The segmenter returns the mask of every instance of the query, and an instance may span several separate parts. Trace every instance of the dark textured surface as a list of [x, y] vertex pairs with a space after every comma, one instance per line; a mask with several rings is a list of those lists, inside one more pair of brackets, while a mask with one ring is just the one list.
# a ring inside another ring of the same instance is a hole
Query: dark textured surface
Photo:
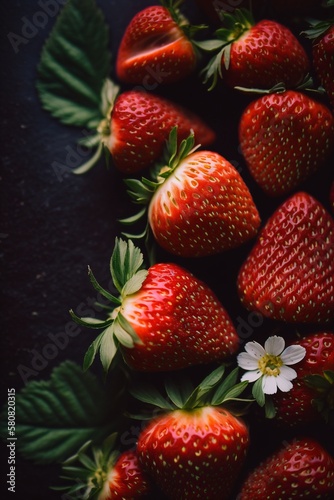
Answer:
[[[55, 17], [49, 17], [45, 27], [40, 27], [27, 43], [19, 46], [16, 54], [8, 39], [8, 33], [22, 34], [24, 18], [31, 20], [40, 9], [38, 2], [13, 0], [1, 3], [2, 34], [1, 95], [1, 152], [1, 226], [0, 230], [2, 294], [1, 355], [1, 404], [5, 399], [8, 387], [14, 387], [18, 392], [24, 383], [19, 372], [22, 366], [35, 371], [28, 376], [30, 380], [47, 378], [52, 368], [67, 358], [81, 363], [83, 355], [92, 338], [91, 333], [84, 331], [70, 339], [66, 347], [57, 350], [53, 359], [45, 360], [38, 370], [32, 363], [36, 352], [45, 354], [51, 341], [49, 335], [64, 332], [70, 320], [68, 310], [94, 297], [87, 278], [87, 264], [91, 265], [100, 281], [107, 280], [108, 264], [115, 236], [121, 234], [117, 218], [133, 213], [121, 177], [113, 169], [107, 170], [102, 162], [85, 176], [76, 176], [60, 171], [54, 162], [70, 167], [81, 157], [75, 141], [82, 136], [82, 131], [61, 125], [41, 108], [35, 88], [36, 71], [41, 49], [55, 21]], [[248, 184], [264, 221], [281, 200], [269, 200], [262, 195], [249, 177], [247, 170], [238, 151], [237, 126], [240, 113], [250, 98], [220, 88], [209, 94], [197, 78], [193, 77], [186, 82], [166, 88], [158, 87], [156, 91], [187, 106], [207, 120], [217, 130], [218, 138], [213, 148], [239, 167], [241, 173]], [[234, 319], [242, 318], [247, 321], [247, 312], [242, 309], [236, 296], [235, 279], [241, 263], [251, 245], [247, 245], [241, 249], [208, 259], [178, 261], [208, 283], [215, 291]], [[51, 500], [60, 498], [60, 494], [49, 491], [49, 486], [57, 481], [58, 471], [56, 467], [37, 466], [18, 458], [16, 499]], [[101, 1], [96, 2], [102, 9], [110, 28], [110, 48], [114, 54], [126, 24], [140, 8], [155, 3], [147, 0], [125, 1]], [[319, 174], [301, 187], [314, 195], [329, 209], [328, 196], [333, 164], [331, 159]], [[192, 21], [202, 20], [195, 2], [187, 1], [184, 11]], [[279, 431], [268, 445], [268, 436], [263, 436], [263, 442], [251, 453], [261, 455], [262, 449], [283, 441]], [[271, 334], [277, 323], [264, 323], [259, 333]], [[254, 434], [260, 436], [264, 429], [254, 426]], [[172, 259], [161, 252], [160, 258], [166, 260]], [[1, 468], [2, 473], [7, 469], [5, 463]], [[75, 152], [75, 156], [70, 158], [69, 151]]]

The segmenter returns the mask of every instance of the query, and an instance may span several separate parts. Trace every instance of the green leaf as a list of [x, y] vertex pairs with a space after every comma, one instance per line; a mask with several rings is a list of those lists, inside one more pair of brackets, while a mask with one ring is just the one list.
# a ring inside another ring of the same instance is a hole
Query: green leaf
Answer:
[[57, 19], [49, 37], [43, 48], [38, 69], [38, 77], [36, 85], [43, 107], [64, 124], [96, 128], [103, 118], [101, 93], [105, 81], [110, 71], [110, 54], [108, 48], [108, 29], [102, 13], [93, 0], [68, 0]]
[[265, 404], [265, 396], [262, 387], [262, 377], [260, 377], [254, 384], [252, 390], [252, 394], [254, 398], [261, 407], [263, 407]]
[[[71, 455], [88, 440], [99, 442], [108, 435], [115, 424], [111, 415], [110, 397], [100, 385], [96, 377], [90, 373], [84, 373], [78, 365], [70, 361], [66, 361], [54, 369], [49, 380], [44, 381], [33, 381], [27, 384], [16, 396], [16, 418], [17, 448], [21, 455], [26, 459], [32, 460], [36, 463], [46, 464], [50, 463], [61, 462]], [[6, 419], [5, 410], [2, 418]]]

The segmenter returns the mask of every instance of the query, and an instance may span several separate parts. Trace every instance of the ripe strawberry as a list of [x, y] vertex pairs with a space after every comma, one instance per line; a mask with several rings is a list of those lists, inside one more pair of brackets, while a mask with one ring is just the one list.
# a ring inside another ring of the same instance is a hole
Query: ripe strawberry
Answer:
[[224, 17], [225, 27], [221, 28], [216, 31], [217, 40], [207, 40], [203, 42], [196, 42], [197, 46], [205, 51], [219, 51], [209, 62], [204, 71], [206, 75], [205, 82], [212, 78], [211, 89], [216, 85], [219, 75], [229, 87], [240, 87], [269, 89], [282, 82], [288, 87], [294, 87], [302, 82], [309, 70], [309, 59], [302, 45], [288, 28], [275, 21], [265, 19], [255, 23], [250, 13], [245, 9], [238, 9], [232, 14], [226, 13]]
[[284, 499], [288, 500], [309, 498], [315, 499], [332, 500], [334, 491], [334, 460], [320, 443], [310, 438], [299, 438], [284, 444], [282, 448], [269, 457], [252, 472], [246, 480], [238, 496], [238, 500], [275, 500]]
[[313, 39], [312, 57], [314, 70], [321, 84], [325, 89], [331, 106], [334, 111], [334, 18], [330, 21], [317, 21], [311, 24], [312, 27], [308, 30], [304, 31], [308, 38]]
[[[180, 386], [180, 379], [166, 387], [169, 400], [161, 397], [157, 400], [155, 392], [150, 393], [146, 390], [139, 389], [133, 393], [140, 400], [158, 405], [167, 412], [156, 417], [148, 423], [139, 436], [137, 447], [138, 458], [144, 470], [157, 484], [168, 499], [175, 500], [187, 499], [192, 500], [205, 497], [211, 500], [225, 500], [229, 498], [243, 464], [249, 445], [249, 432], [244, 422], [225, 408], [219, 406], [229, 399], [229, 394], [237, 399], [248, 382], [232, 387], [226, 385], [228, 377], [221, 383], [218, 376], [225, 367], [220, 367], [191, 392], [185, 384]], [[213, 390], [213, 396], [209, 397]]]
[[105, 297], [114, 303], [117, 307], [110, 311], [109, 317], [105, 322], [87, 318], [81, 319], [71, 310], [71, 315], [75, 321], [88, 327], [104, 330], [91, 345], [86, 355], [84, 365], [88, 369], [99, 349], [102, 363], [106, 372], [119, 346], [126, 363], [133, 369], [145, 371], [160, 371], [173, 370], [193, 365], [225, 360], [238, 350], [238, 337], [229, 316], [212, 291], [203, 283], [190, 273], [176, 264], [158, 263], [146, 270], [142, 269], [143, 257], [139, 249], [134, 246], [131, 240], [127, 242], [116, 239], [116, 244], [111, 260], [111, 272], [114, 284], [121, 296], [115, 297], [98, 285], [90, 270], [90, 276], [93, 286]]
[[176, 129], [173, 129], [170, 136], [169, 151], [170, 159], [168, 165], [161, 169], [156, 184], [143, 178], [142, 183], [126, 179], [126, 183], [130, 188], [129, 193], [138, 203], [148, 204], [148, 221], [154, 236], [160, 246], [173, 254], [185, 257], [198, 257], [216, 254], [224, 250], [237, 247], [254, 237], [260, 224], [259, 214], [249, 191], [238, 171], [223, 157], [212, 151], [194, 151], [192, 135], [180, 145], [180, 153], [177, 153]]
[[276, 411], [276, 418], [280, 421], [290, 426], [319, 421], [323, 418], [327, 422], [334, 422], [334, 333], [325, 331], [311, 334], [306, 337], [293, 341], [293, 345], [300, 345], [306, 349], [306, 355], [304, 359], [295, 365], [295, 370], [297, 375], [292, 388], [289, 392], [279, 392], [273, 396], [273, 401]]
[[76, 454], [64, 463], [63, 468], [63, 472], [67, 475], [62, 477], [75, 485], [56, 488], [62, 490], [67, 490], [69, 495], [74, 494], [78, 495], [80, 489], [80, 498], [97, 498], [100, 500], [133, 500], [142, 498], [146, 498], [151, 489], [151, 484], [149, 479], [143, 471], [138, 460], [137, 452], [132, 450], [120, 452], [114, 448], [117, 435], [113, 433], [103, 444], [101, 448], [94, 447], [92, 451], [92, 458], [84, 452], [90, 447], [91, 442], [86, 443]]
[[274, 93], [260, 97], [249, 105], [242, 114], [239, 126], [239, 138], [242, 152], [251, 174], [267, 195], [272, 196], [279, 196], [288, 193], [320, 168], [333, 150], [334, 140], [334, 118], [330, 111], [327, 107], [302, 93], [294, 91], [286, 91], [281, 93]]
[[122, 172], [126, 174], [133, 173], [150, 166], [159, 159], [162, 154], [171, 129], [177, 125], [179, 129], [179, 140], [185, 139], [193, 129], [197, 144], [207, 145], [215, 141], [215, 133], [199, 117], [177, 105], [159, 96], [144, 92], [134, 90], [121, 93], [116, 99], [110, 114], [110, 122], [106, 126], [106, 131], [104, 137], [104, 142], [111, 154], [115, 165]]
[[169, 8], [159, 5], [147, 7], [136, 14], [127, 27], [121, 41], [118, 51], [116, 63], [116, 73], [119, 80], [126, 83], [143, 85], [147, 88], [154, 88], [159, 84], [167, 84], [178, 81], [192, 73], [196, 67], [197, 57], [194, 47], [188, 35], [190, 30], [190, 25], [171, 1]]
[[288, 322], [328, 322], [334, 319], [334, 220], [318, 201], [305, 192], [298, 192], [281, 204], [267, 222], [254, 246], [239, 272], [237, 283], [240, 299], [247, 309], [259, 312], [267, 317]]

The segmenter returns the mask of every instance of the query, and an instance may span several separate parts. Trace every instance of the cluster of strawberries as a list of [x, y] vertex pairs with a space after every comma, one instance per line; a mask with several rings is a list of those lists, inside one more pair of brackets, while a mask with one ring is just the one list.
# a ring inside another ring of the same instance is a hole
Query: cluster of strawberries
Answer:
[[[202, 26], [191, 27], [174, 3], [146, 8], [135, 15], [125, 31], [117, 54], [116, 73], [121, 83], [137, 86], [160, 73], [163, 85], [175, 84], [195, 72], [203, 58], [209, 59], [202, 71], [207, 84], [233, 88], [236, 93], [256, 89], [260, 94], [244, 108], [239, 124], [239, 144], [250, 174], [265, 196], [282, 200], [261, 228], [261, 207], [257, 207], [243, 176], [225, 157], [207, 148], [216, 141], [216, 134], [199, 116], [150, 91], [128, 90], [115, 95], [110, 81], [105, 88], [110, 97], [110, 113], [100, 130], [102, 143], [109, 149], [114, 166], [124, 175], [130, 198], [142, 207], [139, 213], [121, 222], [127, 225], [144, 220], [143, 237], [149, 250], [154, 244], [176, 258], [203, 258], [239, 248], [255, 239], [254, 245], [238, 273], [235, 289], [244, 308], [279, 324], [314, 326], [307, 334], [289, 341], [289, 347], [261, 355], [257, 342], [245, 349], [257, 359], [255, 366], [248, 357], [249, 368], [255, 370], [254, 381], [263, 374], [277, 376], [288, 358], [297, 368], [289, 380], [296, 378], [291, 390], [271, 391], [272, 424], [291, 427], [323, 420], [329, 426], [334, 410], [334, 333], [328, 330], [334, 320], [334, 221], [330, 212], [313, 195], [297, 189], [307, 179], [316, 178], [334, 150], [334, 25], [322, 20], [315, 28], [312, 61], [293, 31], [273, 20], [263, 19], [254, 23], [247, 9], [219, 10], [223, 27], [216, 29], [216, 39], [202, 40]], [[146, 387], [133, 388], [133, 395], [144, 404], [154, 404], [162, 410], [142, 430], [135, 449], [116, 454], [94, 452], [95, 463], [82, 452], [75, 457], [84, 465], [90, 463], [88, 496], [101, 490], [99, 499], [146, 498], [157, 488], [170, 500], [202, 498], [228, 500], [236, 493], [241, 500], [309, 498], [331, 499], [334, 495], [334, 459], [313, 437], [294, 438], [256, 468], [242, 484], [238, 483], [250, 445], [250, 426], [227, 405], [232, 402], [243, 402], [252, 412], [254, 399], [264, 407], [266, 403], [262, 389], [250, 399], [244, 395], [251, 378], [241, 382], [234, 364], [241, 344], [232, 318], [209, 286], [177, 263], [157, 262], [145, 268], [143, 255], [129, 234], [127, 240], [117, 238], [109, 267], [117, 294], [103, 289], [89, 269], [90, 280], [95, 289], [112, 304], [105, 321], [78, 317], [71, 311], [73, 319], [83, 325], [102, 330], [86, 353], [85, 368], [89, 368], [98, 352], [105, 371], [109, 371], [118, 350], [130, 370], [149, 373], [169, 372], [165, 397]], [[212, 363], [218, 366], [195, 387], [179, 371]], [[304, 90], [311, 71], [327, 93], [319, 97]], [[303, 348], [303, 358], [297, 362], [287, 355], [297, 345]], [[225, 2], [205, 2], [216, 23], [219, 19], [216, 7]], [[334, 210], [333, 190], [328, 185], [328, 205]]]

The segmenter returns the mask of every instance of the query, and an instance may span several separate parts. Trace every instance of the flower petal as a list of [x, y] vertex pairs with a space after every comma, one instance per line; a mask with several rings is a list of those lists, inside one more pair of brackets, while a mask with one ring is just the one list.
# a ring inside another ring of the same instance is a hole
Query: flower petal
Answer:
[[283, 392], [287, 392], [291, 390], [293, 386], [293, 384], [283, 376], [281, 375], [280, 375], [276, 377], [276, 381], [278, 389], [279, 389]]
[[256, 359], [258, 360], [259, 359], [266, 354], [266, 353], [264, 349], [258, 342], [254, 341], [250, 342], [248, 342], [245, 346], [245, 350], [252, 356]]
[[249, 354], [245, 352], [238, 354], [237, 359], [238, 365], [242, 368], [248, 370], [254, 370], [258, 369], [258, 361], [254, 357]]
[[264, 375], [262, 381], [262, 387], [264, 394], [274, 394], [277, 392], [277, 388], [276, 377], [272, 376]]
[[254, 371], [249, 371], [244, 374], [241, 378], [241, 382], [245, 381], [254, 382], [260, 378], [261, 375], [262, 377], [262, 372], [259, 370], [252, 370]]
[[296, 378], [297, 376], [297, 372], [293, 369], [287, 366], [284, 365], [280, 367], [280, 376], [284, 377], [286, 380], [290, 381]]
[[285, 345], [285, 342], [283, 338], [275, 335], [268, 338], [265, 343], [264, 346], [265, 351], [269, 354], [276, 356], [280, 355], [284, 349]]
[[294, 364], [299, 362], [304, 358], [306, 354], [306, 350], [304, 347], [297, 345], [291, 345], [284, 350], [281, 355], [282, 360], [285, 365], [289, 365]]

